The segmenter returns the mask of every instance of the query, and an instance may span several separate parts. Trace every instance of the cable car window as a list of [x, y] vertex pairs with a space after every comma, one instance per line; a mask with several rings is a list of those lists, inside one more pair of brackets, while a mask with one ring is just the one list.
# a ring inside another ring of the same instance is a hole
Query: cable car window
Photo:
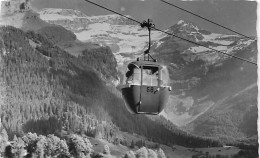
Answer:
[[141, 85], [141, 69], [139, 68], [134, 68], [130, 70], [126, 73], [127, 80], [126, 78], [126, 84], [129, 85]]
[[164, 66], [163, 66], [160, 71], [160, 86], [164, 87], [169, 86], [169, 73], [166, 67]]
[[159, 70], [158, 72], [159, 68], [158, 67], [146, 66], [144, 66], [143, 69], [143, 82], [142, 80], [143, 84], [142, 82], [143, 85], [152, 86], [158, 86], [159, 74]]

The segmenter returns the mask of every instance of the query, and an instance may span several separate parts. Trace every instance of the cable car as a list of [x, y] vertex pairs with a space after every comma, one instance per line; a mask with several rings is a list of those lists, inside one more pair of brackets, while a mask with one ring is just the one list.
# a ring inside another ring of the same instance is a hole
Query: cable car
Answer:
[[[149, 47], [144, 54], [144, 60], [139, 60], [132, 62], [128, 64], [128, 70], [126, 73], [126, 84], [124, 88], [122, 88], [122, 94], [126, 103], [126, 106], [129, 111], [134, 114], [152, 114], [157, 115], [163, 110], [167, 103], [171, 89], [169, 85], [169, 76], [168, 72], [167, 67], [162, 64], [157, 62], [149, 53], [150, 47], [150, 37], [149, 40]], [[149, 38], [150, 36], [150, 29], [149, 29], [151, 25], [148, 18], [148, 22], [146, 22], [149, 32]], [[145, 58], [146, 54], [149, 58]]]
[[169, 77], [168, 72], [166, 67], [161, 64], [156, 62], [144, 61], [137, 61], [131, 62], [128, 66], [128, 71], [126, 74], [127, 80], [126, 87], [122, 88], [122, 93], [125, 100], [128, 111], [135, 114], [159, 114], [164, 108], [167, 103], [171, 88], [168, 84], [168, 79]]

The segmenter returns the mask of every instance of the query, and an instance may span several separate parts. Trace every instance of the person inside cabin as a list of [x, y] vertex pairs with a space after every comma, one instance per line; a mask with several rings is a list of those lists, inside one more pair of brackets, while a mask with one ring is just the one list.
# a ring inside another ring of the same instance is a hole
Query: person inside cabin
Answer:
[[129, 85], [141, 85], [141, 69], [139, 68], [134, 67], [136, 68], [131, 68], [126, 74], [127, 79], [126, 80], [126, 84]]
[[157, 67], [153, 68], [149, 68], [151, 67], [147, 68], [144, 68], [143, 71], [143, 85], [152, 86], [158, 86], [158, 76], [159, 72], [158, 74], [158, 69]]
[[158, 86], [159, 73], [158, 68], [154, 68], [153, 70], [152, 68], [151, 81], [151, 86]]
[[139, 68], [134, 68], [129, 70], [126, 74], [126, 84], [129, 85], [141, 85], [141, 73], [142, 71], [142, 76], [143, 80], [142, 81], [142, 85], [151, 86], [158, 86], [158, 82], [159, 76], [158, 68], [153, 68], [147, 67], [142, 70]]
[[127, 80], [126, 78], [126, 84], [131, 85], [133, 82], [133, 72], [134, 71], [131, 70], [127, 71], [126, 76]]
[[143, 69], [143, 80], [142, 84], [148, 86], [152, 85], [151, 84], [151, 70], [149, 69]]

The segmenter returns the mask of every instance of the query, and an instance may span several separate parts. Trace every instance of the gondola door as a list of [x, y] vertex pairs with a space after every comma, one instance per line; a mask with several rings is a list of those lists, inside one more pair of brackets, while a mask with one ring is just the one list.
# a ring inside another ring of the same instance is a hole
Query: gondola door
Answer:
[[[159, 72], [159, 67], [155, 66], [142, 66], [141, 69], [141, 77], [140, 96], [140, 103], [139, 110], [137, 110], [141, 113], [146, 113], [157, 114], [159, 110], [160, 91], [159, 84], [158, 85]], [[154, 74], [157, 72], [158, 74]]]

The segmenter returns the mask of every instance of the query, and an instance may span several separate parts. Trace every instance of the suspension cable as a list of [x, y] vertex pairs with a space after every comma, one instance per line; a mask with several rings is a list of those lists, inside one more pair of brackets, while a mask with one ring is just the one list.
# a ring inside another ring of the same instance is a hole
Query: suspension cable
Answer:
[[191, 12], [178, 6], [168, 2], [164, 0], [158, 0], [164, 3], [179, 9], [186, 12], [198, 17], [207, 21], [223, 28], [230, 31], [240, 35], [249, 39], [254, 40], [256, 40], [243, 34], [233, 30], [217, 23], [212, 21], [197, 14]]

